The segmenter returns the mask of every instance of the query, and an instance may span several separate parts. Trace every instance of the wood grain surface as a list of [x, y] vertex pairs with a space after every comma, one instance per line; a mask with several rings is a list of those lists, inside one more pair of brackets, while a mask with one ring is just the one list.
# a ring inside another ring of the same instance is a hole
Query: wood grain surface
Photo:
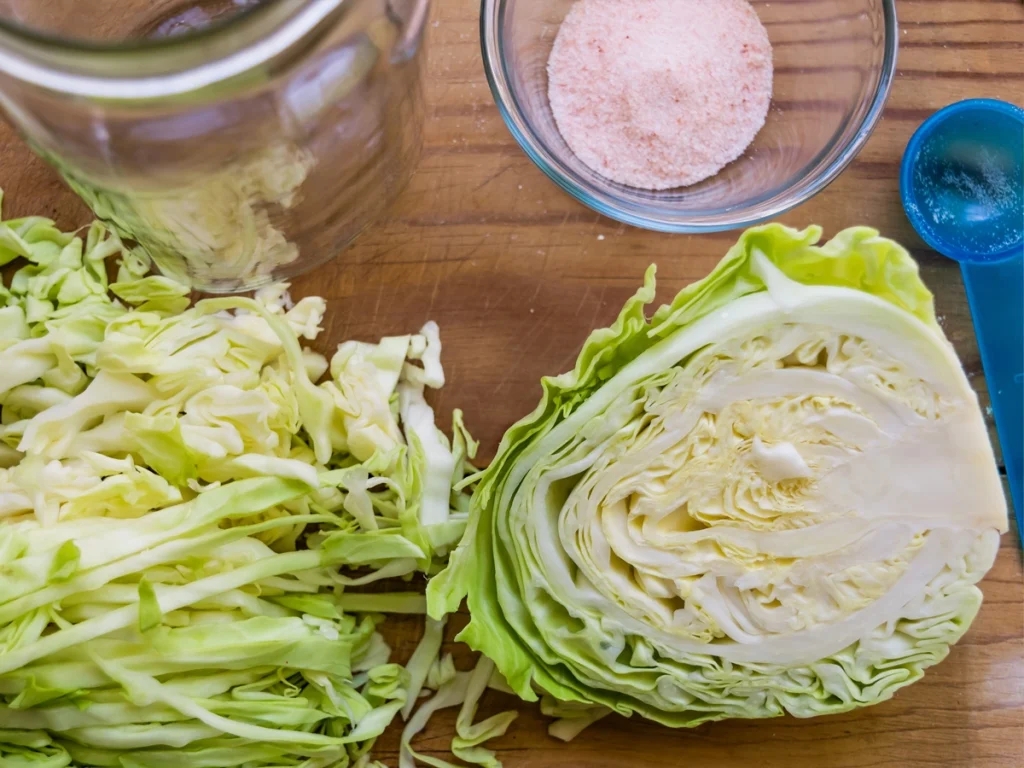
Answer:
[[[448, 385], [436, 402], [444, 424], [453, 405], [463, 408], [488, 460], [505, 428], [536, 405], [540, 376], [567, 370], [590, 329], [609, 323], [652, 261], [659, 263], [659, 300], [706, 274], [736, 238], [735, 233], [697, 236], [664, 235], [632, 229], [595, 214], [559, 191], [522, 153], [502, 123], [485, 81], [479, 52], [477, 0], [434, 0], [429, 37], [426, 143], [419, 171], [390, 213], [338, 259], [295, 283], [295, 294], [317, 293], [328, 298], [327, 341], [413, 331], [430, 317], [441, 323]], [[519, 704], [520, 719], [495, 745], [508, 768], [705, 766], [717, 768], [963, 768], [1019, 768], [1024, 765], [1024, 579], [1016, 530], [1003, 537], [997, 563], [982, 585], [986, 600], [975, 624], [946, 660], [889, 702], [850, 714], [803, 721], [787, 717], [769, 721], [725, 722], [677, 732], [635, 719], [607, 718], [566, 746], [546, 736], [546, 722], [533, 705]], [[897, 175], [901, 153], [914, 128], [936, 108], [967, 97], [994, 97], [1024, 104], [1024, 5], [1018, 0], [897, 0], [901, 28], [899, 68], [885, 115], [855, 163], [824, 192], [781, 219], [793, 225], [822, 224], [828, 236], [849, 225], [870, 224], [911, 249], [936, 297], [940, 317], [985, 405], [988, 398], [958, 268], [927, 249], [910, 228], [899, 203]], [[69, 227], [89, 220], [86, 210], [5, 128], [0, 140], [0, 183], [6, 191], [5, 214], [45, 213]], [[416, 747], [430, 754], [445, 755], [454, 727], [454, 711], [438, 714]], [[420, 619], [397, 619], [387, 632], [402, 660], [412, 651], [421, 630]], [[397, 731], [383, 737], [375, 754], [389, 764], [397, 763]], [[483, 709], [493, 711], [515, 705], [508, 697], [490, 693]], [[472, 665], [470, 653], [451, 642], [460, 666]], [[455, 616], [453, 631], [466, 621]]]

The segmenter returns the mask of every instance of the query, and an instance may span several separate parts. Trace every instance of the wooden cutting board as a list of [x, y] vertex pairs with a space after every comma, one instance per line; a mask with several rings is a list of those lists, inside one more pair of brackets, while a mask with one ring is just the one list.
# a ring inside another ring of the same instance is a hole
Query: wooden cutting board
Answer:
[[[505, 129], [485, 82], [479, 50], [477, 0], [435, 0], [430, 27], [426, 143], [420, 170], [390, 213], [338, 259], [296, 283], [294, 294], [318, 293], [328, 298], [327, 342], [410, 332], [432, 318], [441, 324], [448, 385], [436, 401], [442, 424], [456, 405], [464, 410], [488, 460], [505, 428], [536, 405], [540, 376], [566, 371], [591, 328], [608, 324], [639, 284], [648, 263], [659, 263], [659, 299], [668, 299], [687, 284], [704, 276], [735, 240], [736, 234], [685, 236], [645, 232], [602, 218], [569, 198], [535, 168]], [[533, 705], [520, 704], [521, 717], [495, 745], [508, 768], [649, 768], [675, 766], [719, 768], [1019, 768], [1024, 765], [1024, 579], [1017, 533], [1004, 537], [996, 565], [981, 585], [986, 599], [975, 625], [944, 662], [890, 701], [852, 714], [801, 721], [796, 719], [709, 724], [690, 731], [672, 731], [637, 719], [606, 718], [567, 746], [546, 736], [546, 721]], [[898, 202], [898, 160], [912, 132], [934, 109], [966, 97], [996, 97], [1024, 104], [1024, 5], [1018, 0], [899, 0], [900, 66], [885, 115], [857, 160], [824, 192], [781, 219], [791, 225], [821, 224], [828, 236], [849, 225], [868, 224], [905, 244], [920, 262], [925, 279], [935, 293], [941, 321], [986, 406], [988, 398], [958, 267], [929, 251], [911, 229]], [[68, 227], [87, 222], [89, 213], [7, 129], [0, 129], [0, 183], [6, 191], [6, 214], [45, 213]], [[439, 714], [416, 746], [428, 754], [444, 756], [454, 729], [454, 711]], [[393, 620], [388, 636], [402, 660], [412, 651], [420, 632], [419, 619]], [[382, 738], [375, 756], [397, 765], [397, 730]], [[491, 693], [482, 714], [513, 706], [509, 697]], [[465, 648], [449, 644], [463, 668], [473, 663]], [[451, 630], [464, 625], [465, 616], [456, 616]]]

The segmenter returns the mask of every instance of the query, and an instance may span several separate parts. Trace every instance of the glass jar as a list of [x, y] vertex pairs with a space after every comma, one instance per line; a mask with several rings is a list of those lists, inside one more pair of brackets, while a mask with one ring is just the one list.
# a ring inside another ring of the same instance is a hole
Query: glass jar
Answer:
[[423, 36], [428, 0], [0, 0], [0, 107], [32, 148], [51, 163], [94, 211], [126, 237], [140, 243], [163, 272], [190, 281], [197, 290], [220, 292], [248, 289], [303, 272], [335, 256], [391, 202], [410, 177], [419, 155], [423, 117], [421, 71]]

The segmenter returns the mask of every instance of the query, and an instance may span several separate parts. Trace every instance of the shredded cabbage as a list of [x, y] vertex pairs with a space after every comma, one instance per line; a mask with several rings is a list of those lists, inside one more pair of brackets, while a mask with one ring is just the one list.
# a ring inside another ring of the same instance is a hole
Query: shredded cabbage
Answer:
[[[461, 706], [456, 721], [456, 734], [451, 743], [452, 754], [464, 763], [492, 768], [501, 768], [502, 764], [493, 751], [481, 746], [484, 742], [504, 734], [519, 714], [515, 710], [504, 711], [478, 722], [474, 722], [481, 697], [488, 688], [500, 689], [493, 661], [481, 656], [472, 672], [457, 672], [449, 655], [435, 659], [435, 666], [427, 670], [427, 659], [432, 655], [436, 656], [445, 623], [428, 619], [428, 628], [407, 667], [414, 681], [403, 715], [407, 722], [401, 734], [399, 768], [414, 768], [418, 763], [437, 768], [458, 768], [459, 764], [419, 753], [411, 745], [413, 738], [424, 729], [435, 712], [448, 707]], [[409, 716], [412, 709], [410, 702], [414, 701], [423, 686], [436, 691]]]
[[[49, 220], [31, 217], [0, 223], [0, 262], [26, 261], [0, 292], [0, 731], [0, 765], [29, 767], [203, 768], [214, 766], [333, 768], [375, 766], [367, 754], [375, 739], [422, 689], [441, 639], [437, 630], [428, 630], [430, 658], [408, 670], [394, 663], [378, 628], [384, 612], [423, 613], [421, 593], [372, 594], [353, 589], [386, 578], [434, 572], [465, 529], [475, 447], [457, 412], [452, 444], [436, 427], [422, 388], [443, 384], [437, 327], [375, 344], [347, 342], [329, 360], [301, 345], [317, 338], [326, 305], [316, 296], [292, 302], [283, 284], [256, 296], [189, 303], [188, 287], [148, 273], [148, 260], [98, 223], [83, 237], [60, 232]], [[107, 260], [118, 259], [116, 282], [108, 285]]]

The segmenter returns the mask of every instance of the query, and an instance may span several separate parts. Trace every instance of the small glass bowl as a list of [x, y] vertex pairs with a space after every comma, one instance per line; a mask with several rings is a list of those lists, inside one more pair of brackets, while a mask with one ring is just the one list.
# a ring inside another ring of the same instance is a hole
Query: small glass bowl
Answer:
[[547, 60], [558, 29], [575, 0], [482, 0], [481, 31], [484, 64], [491, 88], [504, 119], [517, 141], [542, 171], [573, 196], [599, 213], [635, 226], [666, 232], [708, 232], [744, 227], [776, 217], [821, 191], [849, 164], [866, 141], [881, 114], [895, 73], [898, 32], [893, 0], [753, 0], [752, 4], [766, 28], [773, 48], [774, 73], [773, 96], [766, 123], [745, 153], [713, 177], [688, 187], [662, 191], [648, 191], [613, 182], [596, 173], [576, 157], [560, 135], [548, 101]]

